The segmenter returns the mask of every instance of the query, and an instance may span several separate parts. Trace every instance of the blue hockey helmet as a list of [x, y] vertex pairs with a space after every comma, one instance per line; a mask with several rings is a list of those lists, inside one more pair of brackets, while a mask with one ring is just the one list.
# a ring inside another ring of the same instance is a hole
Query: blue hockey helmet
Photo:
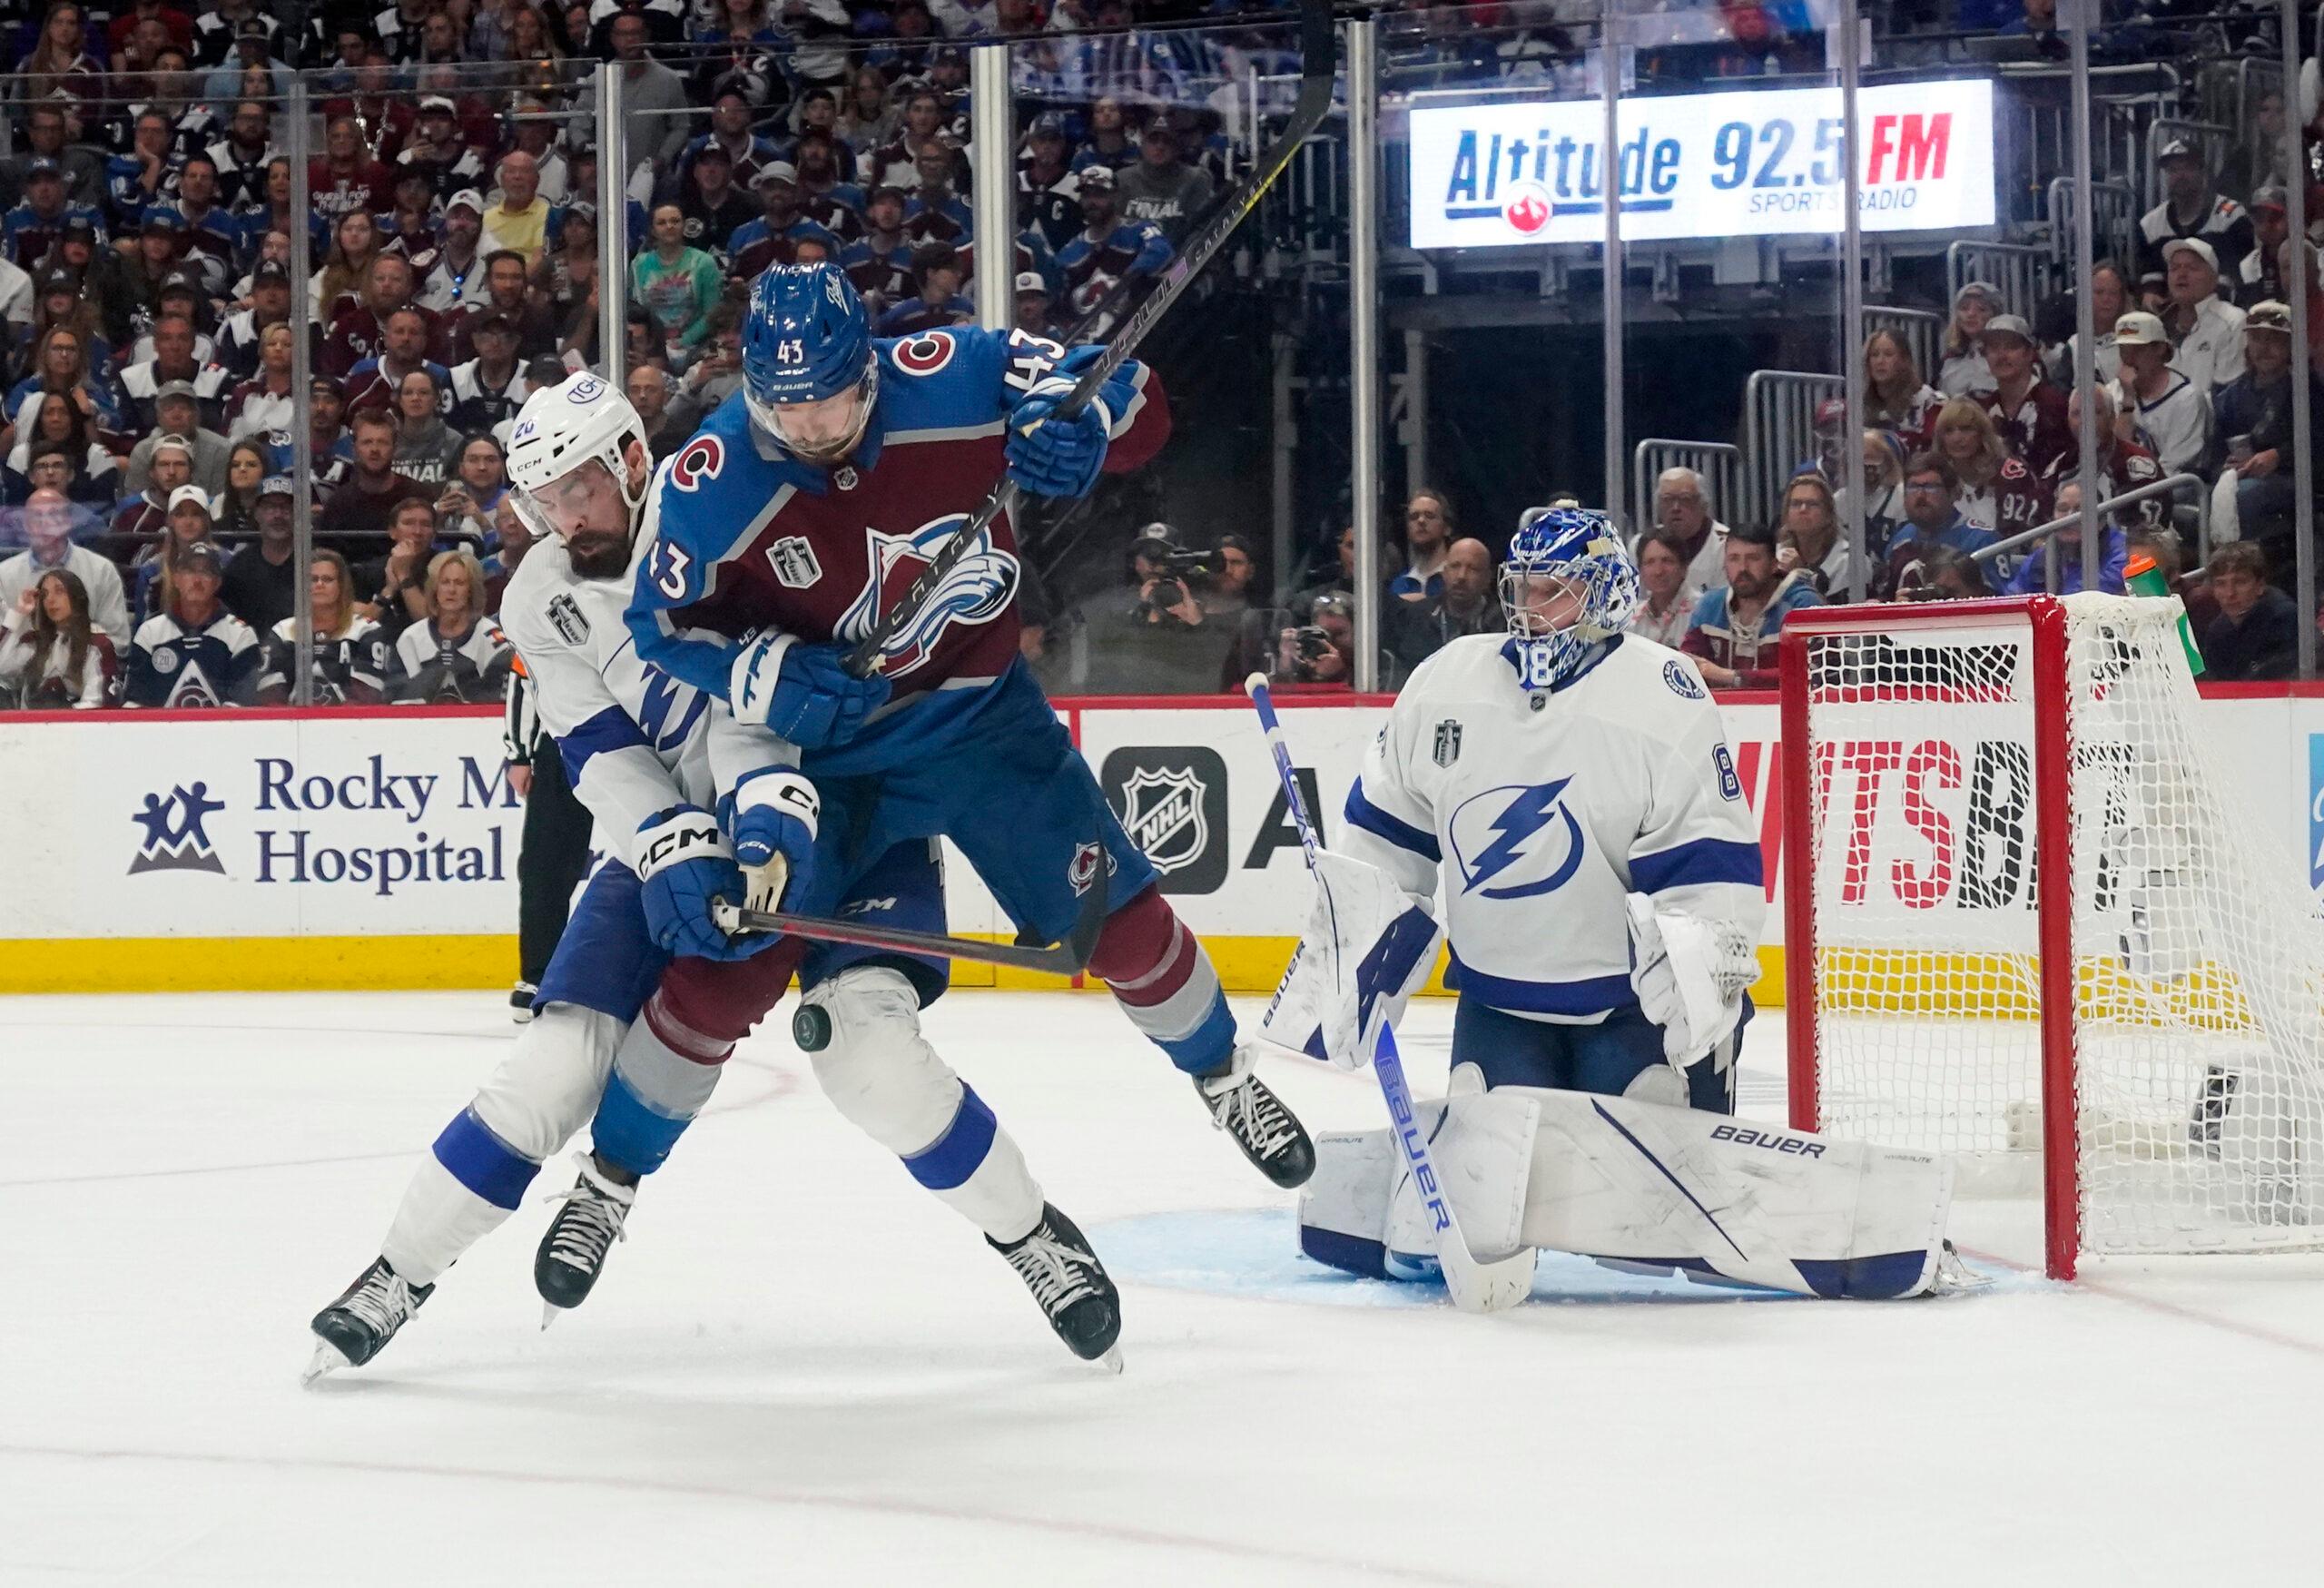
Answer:
[[741, 340], [746, 405], [755, 423], [793, 455], [812, 462], [833, 462], [848, 455], [864, 430], [876, 400], [878, 361], [864, 306], [846, 275], [830, 262], [770, 266], [753, 283]]
[[1530, 510], [1521, 520], [1501, 570], [1500, 591], [1510, 631], [1526, 652], [1523, 672], [1528, 684], [1553, 684], [1571, 672], [1593, 646], [1622, 629], [1638, 607], [1641, 590], [1637, 570], [1607, 515], [1591, 509], [1561, 506]]

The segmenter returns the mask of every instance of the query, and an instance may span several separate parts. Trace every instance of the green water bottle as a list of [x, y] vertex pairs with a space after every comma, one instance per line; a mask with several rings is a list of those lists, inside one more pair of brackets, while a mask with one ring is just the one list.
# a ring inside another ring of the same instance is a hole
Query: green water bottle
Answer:
[[[2174, 594], [2152, 557], [2144, 552], [2131, 557], [2124, 571], [2126, 587], [2131, 593], [2144, 597], [2169, 597]], [[2191, 632], [2191, 625], [2182, 607], [2177, 627], [2191, 673], [2199, 677], [2204, 671], [2204, 664]]]

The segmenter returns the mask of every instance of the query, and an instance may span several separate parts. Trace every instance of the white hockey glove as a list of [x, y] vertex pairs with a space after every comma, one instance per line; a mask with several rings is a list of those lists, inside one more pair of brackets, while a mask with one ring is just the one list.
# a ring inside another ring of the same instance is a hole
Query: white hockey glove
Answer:
[[[1731, 924], [1677, 912], [1658, 912], [1647, 896], [1633, 893], [1627, 898], [1633, 960], [1630, 981], [1644, 1015], [1663, 1029], [1666, 1059], [1681, 1070], [1713, 1051], [1739, 1021], [1742, 992], [1758, 974], [1756, 954], [1748, 935]], [[1732, 1056], [1721, 1049], [1723, 1071]]]
[[1443, 932], [1425, 901], [1406, 893], [1385, 870], [1344, 854], [1319, 851], [1315, 871], [1316, 891], [1306, 930], [1261, 1022], [1265, 1040], [1349, 1070], [1361, 1070], [1370, 1061], [1382, 1027], [1393, 1023], [1433, 967]]

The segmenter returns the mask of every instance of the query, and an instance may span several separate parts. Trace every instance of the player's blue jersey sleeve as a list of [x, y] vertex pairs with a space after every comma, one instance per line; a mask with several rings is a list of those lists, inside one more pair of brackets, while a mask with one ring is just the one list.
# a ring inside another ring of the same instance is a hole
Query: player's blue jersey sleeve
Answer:
[[791, 465], [758, 457], [739, 391], [714, 411], [695, 436], [657, 468], [649, 484], [632, 572], [632, 594], [625, 617], [639, 658], [723, 701], [726, 698], [729, 673], [740, 636], [682, 622], [680, 614], [716, 593], [721, 567], [740, 556], [794, 488]]

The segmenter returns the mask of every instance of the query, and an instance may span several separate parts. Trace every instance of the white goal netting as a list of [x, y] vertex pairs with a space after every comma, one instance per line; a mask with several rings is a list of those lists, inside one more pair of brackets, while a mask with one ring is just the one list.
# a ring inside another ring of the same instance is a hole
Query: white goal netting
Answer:
[[[1812, 857], [1813, 1074], [1823, 1129], [1893, 1146], [1956, 1154], [1965, 1189], [2035, 1190], [2043, 1182], [2044, 1022], [2054, 1022], [2063, 1095], [2073, 1098], [2073, 1180], [2049, 1215], [2079, 1225], [2079, 1249], [2096, 1252], [2240, 1251], [2324, 1245], [2324, 937], [2311, 896], [2287, 863], [2282, 816], [2206, 751], [2203, 713], [2180, 643], [2177, 601], [2080, 595], [2065, 598], [2062, 626], [2027, 608], [1894, 607], [1805, 637], [1806, 783]], [[2066, 854], [2041, 843], [2044, 800], [2064, 795]], [[2063, 863], [2072, 885], [2042, 908], [2042, 868]], [[2072, 981], [2043, 981], [2045, 952], [2071, 954]], [[2042, 689], [2063, 682], [2063, 713], [2037, 710]]]

